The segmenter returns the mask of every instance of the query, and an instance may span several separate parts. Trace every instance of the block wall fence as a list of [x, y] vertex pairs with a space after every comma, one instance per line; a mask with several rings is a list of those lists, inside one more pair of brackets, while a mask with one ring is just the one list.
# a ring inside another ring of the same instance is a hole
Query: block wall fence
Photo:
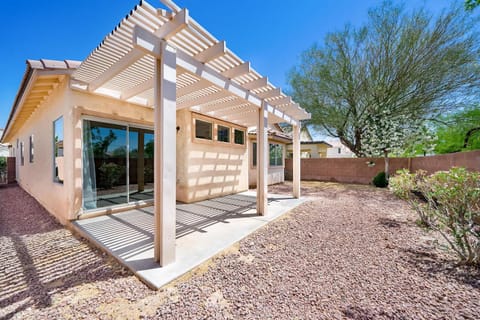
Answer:
[[[306, 180], [325, 181], [347, 183], [370, 184], [374, 176], [379, 172], [384, 171], [384, 158], [323, 158], [313, 159], [301, 159], [301, 179]], [[447, 170], [453, 167], [464, 167], [470, 170], [480, 171], [480, 150], [475, 151], [456, 153], [441, 155], [407, 158], [390, 158], [390, 174], [394, 173], [398, 170], [403, 168], [408, 169], [412, 172], [422, 169], [430, 173], [443, 170]], [[292, 159], [285, 159], [285, 175], [287, 180], [291, 180], [292, 176]], [[374, 165], [369, 164], [367, 163], [374, 163]]]

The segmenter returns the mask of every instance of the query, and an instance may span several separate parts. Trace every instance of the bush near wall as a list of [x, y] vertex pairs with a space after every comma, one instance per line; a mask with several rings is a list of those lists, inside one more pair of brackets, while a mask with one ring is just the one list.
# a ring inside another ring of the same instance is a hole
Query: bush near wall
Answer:
[[422, 225], [439, 233], [448, 243], [452, 251], [455, 252], [461, 263], [480, 266], [480, 172], [469, 171], [464, 168], [452, 168], [447, 171], [440, 171], [430, 175], [421, 170], [413, 174], [405, 170], [400, 170], [390, 180], [390, 188], [399, 197], [409, 202], [418, 214]]

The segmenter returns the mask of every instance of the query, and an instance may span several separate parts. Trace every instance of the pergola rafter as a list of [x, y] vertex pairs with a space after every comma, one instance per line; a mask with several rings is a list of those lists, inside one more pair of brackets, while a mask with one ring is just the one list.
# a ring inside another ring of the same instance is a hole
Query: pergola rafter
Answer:
[[[249, 62], [244, 62], [226, 47], [225, 41], [219, 41], [194, 20], [190, 17], [187, 9], [181, 9], [170, 1], [162, 1], [172, 12], [155, 8], [143, 0], [117, 27], [83, 63], [73, 75], [73, 81], [84, 85], [71, 86], [78, 89], [86, 87], [88, 91], [111, 96], [131, 102], [152, 106], [154, 99], [150, 96], [153, 92], [153, 58], [158, 58], [160, 53], [159, 49], [151, 46], [159, 40], [170, 42], [176, 49], [177, 72], [188, 73], [196, 82], [182, 86], [180, 80], [177, 84], [177, 100], [188, 94], [192, 98], [188, 101], [180, 102], [178, 108], [194, 107], [197, 112], [213, 112], [215, 104], [207, 104], [230, 95], [235, 96], [259, 109], [263, 100], [267, 98], [266, 110], [270, 110], [269, 105], [282, 110], [281, 121], [295, 124], [300, 120], [309, 118], [309, 114], [302, 109], [298, 110], [293, 101], [268, 82], [267, 78], [259, 75], [251, 66]], [[208, 83], [214, 85], [225, 93], [212, 93], [211, 99], [200, 91], [208, 87]], [[216, 106], [221, 110], [230, 105], [220, 104]], [[256, 125], [255, 121], [247, 125]], [[204, 110], [203, 104], [209, 105]]]

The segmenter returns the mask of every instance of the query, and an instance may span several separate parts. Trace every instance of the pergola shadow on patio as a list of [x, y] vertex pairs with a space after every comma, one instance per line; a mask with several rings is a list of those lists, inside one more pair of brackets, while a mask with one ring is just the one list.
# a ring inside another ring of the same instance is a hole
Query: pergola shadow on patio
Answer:
[[269, 216], [259, 216], [256, 209], [256, 192], [249, 191], [242, 193], [221, 197], [190, 204], [177, 203], [176, 210], [176, 258], [174, 263], [161, 267], [154, 260], [154, 207], [147, 207], [73, 222], [74, 229], [97, 246], [111, 254], [122, 264], [134, 272], [138, 277], [152, 288], [157, 289], [195, 267], [243, 238], [257, 229], [292, 209], [305, 200], [280, 195], [268, 195]]

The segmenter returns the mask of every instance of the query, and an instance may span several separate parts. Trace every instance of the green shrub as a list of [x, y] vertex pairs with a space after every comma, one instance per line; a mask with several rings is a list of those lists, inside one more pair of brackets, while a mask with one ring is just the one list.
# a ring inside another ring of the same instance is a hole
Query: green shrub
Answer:
[[480, 265], [480, 173], [467, 171], [463, 168], [452, 168], [448, 172], [442, 171], [428, 176], [421, 172], [411, 175], [406, 172], [400, 172], [391, 179], [391, 189], [398, 196], [408, 201], [418, 213], [425, 225], [441, 234], [449, 244], [450, 248], [456, 253], [461, 263]]
[[0, 157], [0, 170], [5, 170], [7, 166], [7, 161], [6, 157]]
[[382, 171], [383, 172], [379, 172], [373, 179], [372, 183], [377, 187], [382, 188], [386, 188], [388, 185], [388, 181], [386, 175], [386, 173]]

